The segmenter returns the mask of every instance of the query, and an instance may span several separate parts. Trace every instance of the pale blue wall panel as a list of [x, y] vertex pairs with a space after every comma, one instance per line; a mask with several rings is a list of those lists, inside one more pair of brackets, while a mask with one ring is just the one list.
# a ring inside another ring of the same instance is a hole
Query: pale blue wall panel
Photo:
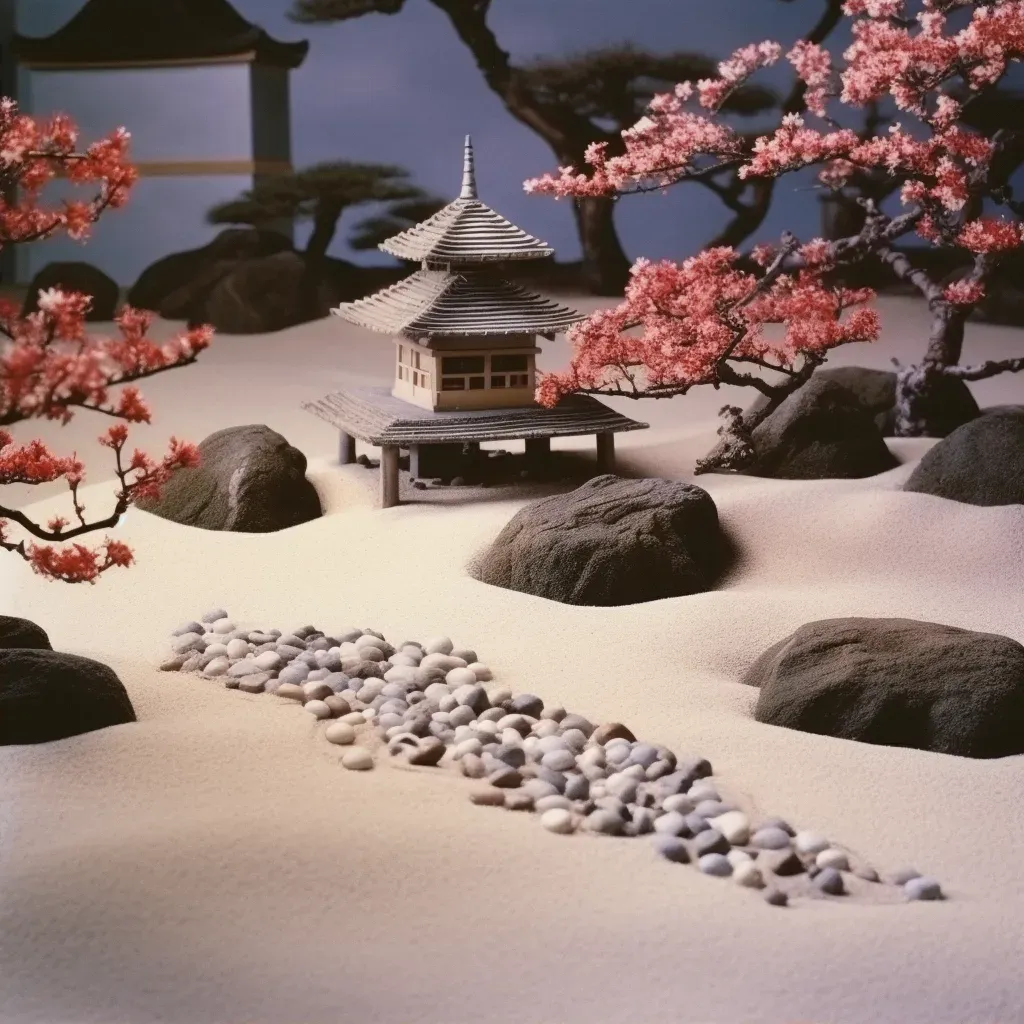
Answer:
[[[123, 287], [131, 286], [146, 266], [167, 254], [202, 246], [225, 227], [205, 224], [205, 213], [214, 204], [235, 197], [252, 183], [248, 176], [191, 176], [142, 178], [134, 187], [128, 204], [120, 210], [108, 211], [94, 227], [86, 244], [71, 241], [66, 235], [58, 235], [44, 242], [18, 247], [18, 281], [26, 284], [42, 266], [52, 261], [79, 260], [93, 264], [111, 276]], [[56, 198], [71, 193], [71, 186], [64, 182], [54, 182], [48, 194]]]
[[65, 71], [30, 70], [22, 75], [22, 107], [37, 117], [60, 111], [71, 116], [81, 129], [83, 141], [89, 141], [124, 125], [132, 135], [131, 157], [138, 161], [251, 159], [253, 138], [250, 110], [249, 65], [243, 64], [217, 66]]

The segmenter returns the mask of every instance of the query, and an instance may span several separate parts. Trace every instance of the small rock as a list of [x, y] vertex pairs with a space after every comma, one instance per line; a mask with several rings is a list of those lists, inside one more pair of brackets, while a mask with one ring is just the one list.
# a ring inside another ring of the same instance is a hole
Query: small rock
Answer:
[[807, 831], [798, 831], [793, 842], [795, 848], [797, 852], [809, 855], [815, 855], [830, 847], [829, 841], [818, 833]]
[[741, 885], [752, 888], [763, 888], [765, 883], [760, 870], [753, 861], [746, 861], [746, 862], [733, 865], [733, 875], [736, 882]]
[[832, 895], [840, 895], [846, 892], [841, 875], [839, 871], [832, 867], [826, 867], [821, 870], [813, 877], [813, 884], [823, 892]]
[[319, 720], [330, 718], [332, 713], [330, 707], [322, 700], [309, 700], [304, 705], [304, 709]]
[[587, 830], [598, 834], [609, 835], [621, 835], [624, 827], [622, 815], [614, 811], [599, 808], [587, 815], [584, 823]]
[[489, 786], [477, 787], [470, 791], [469, 797], [472, 803], [485, 806], [504, 806], [505, 802], [505, 792], [501, 789], [488, 785]]
[[940, 885], [935, 879], [923, 876], [917, 876], [908, 880], [903, 886], [903, 891], [909, 900], [938, 900], [944, 898]]
[[879, 874], [874, 868], [867, 866], [854, 868], [853, 872], [854, 876], [865, 881], [876, 883], [880, 881]]
[[228, 612], [221, 608], [214, 608], [202, 615], [201, 619], [204, 624], [212, 624], [218, 621], [224, 620], [228, 618]]
[[832, 868], [838, 871], [848, 871], [850, 868], [847, 854], [843, 851], [833, 847], [831, 847], [817, 854], [815, 858], [815, 863], [817, 867], [823, 869], [828, 868]]
[[603, 745], [611, 740], [618, 739], [624, 740], [630, 743], [635, 742], [636, 738], [632, 732], [624, 724], [616, 722], [599, 724], [592, 732], [590, 738], [593, 743]]
[[341, 745], [349, 745], [355, 742], [356, 737], [356, 733], [353, 727], [348, 723], [341, 721], [331, 722], [325, 731], [325, 736], [329, 742]]
[[768, 889], [764, 894], [764, 900], [770, 905], [784, 907], [788, 905], [788, 897], [786, 893], [777, 889]]
[[695, 836], [693, 841], [695, 853], [699, 857], [710, 854], [726, 855], [730, 848], [730, 844], [723, 834], [713, 827], [700, 832]]
[[551, 809], [562, 808], [560, 809], [571, 810], [573, 806], [572, 801], [565, 797], [557, 793], [540, 797], [533, 796], [535, 810], [541, 813]]
[[695, 806], [692, 798], [685, 794], [676, 794], [664, 798], [662, 801], [662, 807], [665, 812], [677, 812], [684, 816], [693, 812]]
[[257, 673], [244, 676], [238, 682], [238, 689], [244, 692], [255, 694], [265, 692], [266, 686], [270, 678], [268, 674], [264, 673]]
[[803, 863], [794, 851], [790, 850], [779, 851], [766, 851], [759, 856], [758, 863], [764, 866], [774, 874], [783, 877], [804, 873], [805, 868]]
[[232, 632], [235, 628], [235, 624], [228, 617], [222, 617], [213, 622], [211, 626], [211, 631], [218, 634], [224, 634]]
[[720, 877], [727, 877], [733, 873], [733, 869], [728, 859], [723, 854], [711, 852], [699, 857], [698, 862], [698, 866], [702, 873]]
[[516, 811], [530, 811], [534, 809], [534, 800], [529, 794], [518, 790], [510, 790], [505, 793], [505, 800], [504, 802], [506, 809]]
[[572, 813], [568, 809], [553, 808], [544, 811], [540, 817], [540, 823], [547, 830], [556, 834], [569, 834], [573, 832], [575, 827]]
[[418, 747], [409, 754], [407, 759], [409, 764], [420, 766], [436, 766], [443, 757], [447, 748], [442, 741], [433, 737], [427, 737], [419, 740]]
[[730, 844], [739, 845], [745, 845], [750, 837], [750, 825], [749, 820], [745, 814], [739, 811], [729, 811], [710, 819], [710, 824], [724, 836]]
[[653, 825], [654, 831], [660, 834], [678, 837], [689, 833], [685, 816], [677, 811], [669, 811], [657, 817]]
[[773, 850], [786, 849], [790, 848], [790, 836], [784, 829], [774, 826], [763, 826], [753, 833], [749, 844], [760, 849]]
[[685, 864], [690, 862], [689, 854], [682, 840], [675, 836], [663, 834], [656, 834], [653, 840], [653, 845], [658, 855], [671, 862]]
[[346, 700], [334, 693], [333, 693], [323, 699], [325, 704], [330, 708], [332, 716], [337, 718], [349, 714], [351, 710], [350, 706]]
[[356, 747], [346, 752], [342, 757], [341, 762], [344, 767], [351, 770], [360, 771], [372, 769], [374, 765], [373, 757], [370, 751], [361, 747]]
[[488, 775], [488, 782], [493, 786], [503, 789], [519, 787], [522, 781], [522, 777], [518, 770], [508, 767], [502, 767]]
[[306, 695], [301, 686], [290, 683], [282, 683], [275, 691], [275, 695], [304, 703], [306, 699]]
[[227, 656], [233, 659], [245, 657], [249, 652], [249, 646], [247, 642], [239, 638], [229, 640], [226, 646]]

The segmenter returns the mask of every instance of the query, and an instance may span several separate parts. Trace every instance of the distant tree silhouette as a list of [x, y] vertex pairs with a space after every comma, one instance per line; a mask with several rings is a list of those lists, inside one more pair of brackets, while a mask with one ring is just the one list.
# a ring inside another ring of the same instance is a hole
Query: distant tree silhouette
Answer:
[[[385, 202], [431, 201], [423, 190], [409, 183], [407, 170], [397, 166], [340, 161], [320, 164], [295, 172], [266, 178], [236, 198], [213, 207], [206, 216], [211, 224], [244, 224], [263, 228], [283, 219], [307, 219], [312, 221], [313, 229], [304, 252], [308, 265], [312, 271], [323, 265], [328, 248], [336, 233], [338, 222], [345, 210], [356, 205]], [[361, 226], [356, 229], [357, 237], [368, 230]]]
[[[592, 51], [567, 58], [546, 58], [515, 67], [486, 22], [492, 0], [430, 0], [449, 20], [459, 38], [470, 51], [487, 85], [502, 101], [511, 115], [546, 141], [560, 164], [580, 165], [590, 143], [606, 142], [610, 156], [623, 151], [621, 131], [635, 122], [652, 96], [682, 81], [713, 76], [716, 65], [710, 58], [687, 51], [656, 55], [627, 46]], [[606, 197], [581, 197], [572, 201], [584, 260], [585, 283], [598, 295], [620, 294], [628, 278], [629, 262], [618, 238], [613, 219], [614, 201]], [[699, 182], [714, 193], [733, 214], [728, 226], [709, 244], [738, 245], [760, 225], [769, 209], [774, 183], [746, 183], [737, 178], [732, 167], [703, 176]], [[401, 12], [407, 0], [292, 0], [289, 18], [300, 23], [341, 22], [373, 13], [392, 15]], [[774, 96], [764, 88], [753, 86], [736, 91], [724, 113], [751, 114], [775, 105]], [[812, 42], [822, 42], [840, 20], [842, 0], [825, 0], [825, 11], [805, 38]], [[802, 110], [803, 87], [799, 84], [782, 103], [787, 111]]]
[[354, 226], [348, 240], [348, 244], [353, 250], [362, 251], [374, 249], [387, 239], [410, 228], [434, 215], [449, 202], [445, 200], [427, 196], [423, 198], [396, 201], [387, 205], [383, 213], [365, 218]]

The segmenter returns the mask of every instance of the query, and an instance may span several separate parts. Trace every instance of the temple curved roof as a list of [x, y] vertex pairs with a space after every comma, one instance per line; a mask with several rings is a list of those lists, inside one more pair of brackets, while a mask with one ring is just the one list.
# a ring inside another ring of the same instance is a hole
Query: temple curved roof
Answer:
[[402, 334], [412, 337], [423, 335], [461, 336], [525, 334], [551, 334], [563, 331], [586, 315], [544, 298], [517, 285], [480, 271], [458, 271], [420, 270], [392, 286], [359, 300], [339, 306], [331, 312], [359, 326], [383, 333]]
[[426, 220], [380, 244], [381, 250], [397, 257], [429, 263], [470, 263], [543, 258], [553, 254], [553, 249], [513, 224], [478, 199], [476, 188], [474, 160], [471, 138], [467, 134], [465, 138], [462, 189], [459, 197]]
[[244, 19], [227, 0], [88, 0], [84, 7], [62, 27], [48, 37], [13, 36], [13, 53], [22, 64], [73, 66], [142, 65], [153, 63], [241, 58], [294, 69], [302, 63], [308, 51], [309, 42], [283, 42], [272, 38], [261, 28]]

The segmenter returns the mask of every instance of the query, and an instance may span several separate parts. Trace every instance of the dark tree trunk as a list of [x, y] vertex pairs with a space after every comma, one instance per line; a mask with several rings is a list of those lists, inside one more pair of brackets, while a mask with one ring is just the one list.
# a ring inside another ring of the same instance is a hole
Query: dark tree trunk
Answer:
[[630, 264], [622, 248], [614, 223], [614, 199], [601, 197], [586, 197], [574, 200], [574, 213], [581, 244], [583, 263], [582, 271], [584, 284], [593, 294], [603, 296], [621, 296], [628, 281]]
[[943, 421], [948, 418], [944, 414], [945, 393], [943, 367], [959, 365], [964, 340], [965, 314], [947, 305], [933, 309], [933, 323], [925, 358], [919, 365], [898, 368], [897, 372], [894, 431], [896, 436], [907, 437], [944, 436]]
[[336, 232], [338, 223], [344, 209], [343, 204], [331, 203], [319, 203], [313, 218], [313, 227], [303, 255], [305, 265], [300, 287], [299, 303], [303, 316], [314, 318], [322, 315], [319, 298], [321, 286], [324, 282], [327, 250]]

